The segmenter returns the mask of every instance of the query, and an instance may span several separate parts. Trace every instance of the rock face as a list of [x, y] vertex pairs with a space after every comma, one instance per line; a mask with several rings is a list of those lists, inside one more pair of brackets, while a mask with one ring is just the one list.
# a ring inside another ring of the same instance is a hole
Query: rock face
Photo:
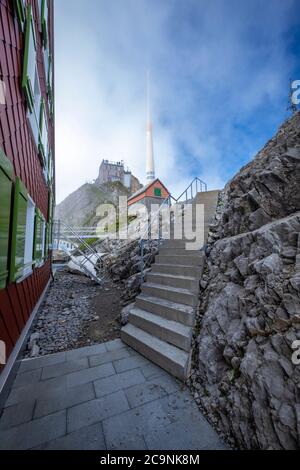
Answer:
[[293, 342], [300, 339], [300, 113], [298, 112], [282, 126], [277, 134], [254, 159], [231, 180], [220, 197], [215, 223], [212, 227], [206, 249], [207, 265], [201, 282], [200, 305], [196, 327], [193, 370], [191, 380], [198, 402], [218, 428], [231, 436], [234, 446], [250, 449], [295, 449], [300, 447], [300, 366], [292, 363]]
[[119, 182], [113, 182], [101, 186], [101, 188], [94, 184], [87, 183], [82, 186], [71, 194], [55, 208], [55, 218], [63, 221], [71, 226], [95, 226], [99, 219], [96, 215], [96, 211], [99, 205], [108, 203], [117, 204], [118, 202], [118, 196], [128, 196], [129, 194], [128, 190]]
[[[115, 283], [122, 285], [122, 301], [125, 306], [135, 301], [136, 296], [140, 293], [141, 281], [141, 248], [139, 240], [112, 240], [106, 239], [95, 248], [100, 252], [107, 252], [108, 254], [103, 256], [104, 263], [107, 274]], [[158, 251], [159, 244], [158, 240], [147, 240], [144, 242], [143, 255], [144, 275], [148, 271], [154, 261]]]

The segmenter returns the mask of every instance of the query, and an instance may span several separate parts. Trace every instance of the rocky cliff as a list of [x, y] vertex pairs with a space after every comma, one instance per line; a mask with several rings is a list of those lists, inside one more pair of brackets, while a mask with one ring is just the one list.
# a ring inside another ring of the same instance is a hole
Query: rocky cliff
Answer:
[[228, 183], [220, 197], [215, 223], [211, 229], [206, 249], [207, 265], [201, 283], [200, 304], [196, 327], [191, 383], [196, 399], [217, 427], [231, 437], [235, 446], [251, 449], [295, 449], [300, 447], [300, 365], [292, 364], [293, 342], [300, 339], [300, 115], [299, 112], [281, 126], [278, 132], [257, 155], [255, 159], [246, 166]]
[[128, 196], [129, 194], [128, 190], [119, 182], [105, 183], [100, 188], [95, 184], [85, 184], [71, 194], [55, 208], [55, 218], [63, 221], [71, 226], [94, 226], [98, 220], [96, 216], [97, 207], [101, 204], [111, 203], [118, 204], [118, 196]]

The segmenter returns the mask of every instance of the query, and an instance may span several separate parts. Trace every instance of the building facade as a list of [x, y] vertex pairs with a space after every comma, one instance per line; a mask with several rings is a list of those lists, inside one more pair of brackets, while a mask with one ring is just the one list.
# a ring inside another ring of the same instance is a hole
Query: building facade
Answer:
[[116, 162], [110, 161], [104, 159], [100, 166], [98, 178], [94, 183], [98, 186], [112, 182], [119, 182], [132, 193], [133, 193], [140, 189], [141, 185], [137, 178], [133, 175], [129, 168], [125, 168], [124, 161]]
[[170, 196], [170, 192], [168, 190], [158, 178], [153, 181], [139, 190], [130, 197], [128, 199], [128, 208], [130, 208], [130, 213], [133, 214], [136, 204], [143, 204], [147, 209], [150, 212], [152, 205], [162, 204], [164, 200], [165, 200]]
[[0, 0], [0, 191], [0, 343], [3, 350], [5, 346], [6, 368], [2, 365], [2, 375], [15, 355], [51, 277], [52, 221], [55, 196], [54, 169], [55, 148], [54, 121], [54, 67], [53, 0]]

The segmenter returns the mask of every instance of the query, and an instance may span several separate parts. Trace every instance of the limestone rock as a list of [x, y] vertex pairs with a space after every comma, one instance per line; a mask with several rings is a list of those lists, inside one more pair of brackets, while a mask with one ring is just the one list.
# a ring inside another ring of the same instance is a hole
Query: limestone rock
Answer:
[[220, 196], [215, 220], [206, 245], [207, 263], [201, 289], [200, 307], [197, 321], [193, 368], [191, 378], [192, 388], [198, 392], [201, 406], [219, 429], [231, 436], [237, 447], [251, 449], [294, 449], [300, 447], [300, 394], [300, 368], [292, 363], [292, 342], [300, 336], [300, 153], [300, 111], [282, 125], [279, 131], [258, 154], [255, 159], [243, 168], [226, 186]]

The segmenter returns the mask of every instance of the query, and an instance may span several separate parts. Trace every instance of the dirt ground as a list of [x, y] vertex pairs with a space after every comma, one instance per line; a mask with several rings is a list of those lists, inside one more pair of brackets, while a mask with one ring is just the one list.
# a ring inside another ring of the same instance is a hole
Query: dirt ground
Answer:
[[120, 300], [121, 290], [111, 283], [109, 283], [99, 289], [100, 291], [98, 295], [90, 299], [90, 306], [99, 318], [89, 325], [84, 333], [86, 340], [91, 340], [91, 342], [103, 342], [115, 339], [120, 337], [120, 313], [122, 308]]
[[29, 338], [23, 354], [24, 357], [34, 357], [72, 349], [112, 340], [120, 337], [120, 315], [122, 308], [121, 300], [122, 286], [107, 280], [104, 285], [100, 286], [85, 276], [68, 272], [67, 269], [57, 271], [44, 300], [37, 314], [29, 334]]

